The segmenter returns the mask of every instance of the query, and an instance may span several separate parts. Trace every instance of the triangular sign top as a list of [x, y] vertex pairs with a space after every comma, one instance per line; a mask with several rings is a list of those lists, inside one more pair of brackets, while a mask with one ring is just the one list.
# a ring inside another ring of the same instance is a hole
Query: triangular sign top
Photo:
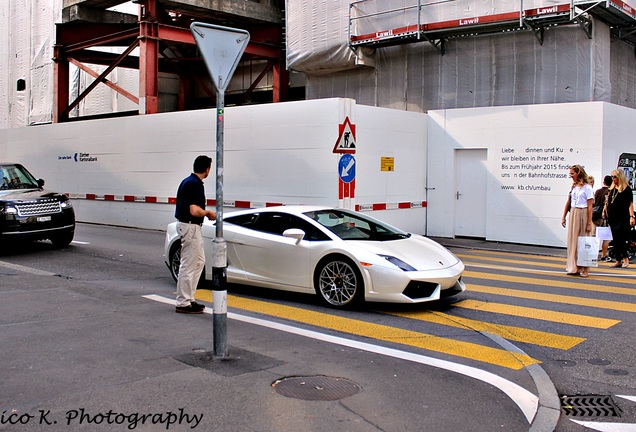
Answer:
[[197, 22], [193, 22], [190, 27], [196, 43], [202, 55], [212, 79], [218, 91], [224, 92], [227, 87], [240, 59], [248, 44], [250, 37], [249, 32], [244, 30]]
[[353, 124], [352, 125], [347, 115], [343, 124], [339, 124], [339, 136], [333, 149], [333, 153], [337, 153], [354, 154], [356, 153], [356, 128]]

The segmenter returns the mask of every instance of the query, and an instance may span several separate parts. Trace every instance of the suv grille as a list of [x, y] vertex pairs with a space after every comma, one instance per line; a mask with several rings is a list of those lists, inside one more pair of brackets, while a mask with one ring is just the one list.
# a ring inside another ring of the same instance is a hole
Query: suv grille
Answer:
[[20, 204], [16, 204], [19, 216], [29, 216], [46, 214], [57, 213], [61, 212], [60, 202], [56, 200], [43, 200], [30, 203]]

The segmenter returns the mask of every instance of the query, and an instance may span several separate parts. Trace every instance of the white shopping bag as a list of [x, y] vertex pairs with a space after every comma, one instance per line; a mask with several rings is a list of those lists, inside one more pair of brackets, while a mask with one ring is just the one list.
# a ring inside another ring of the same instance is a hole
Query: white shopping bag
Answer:
[[578, 236], [577, 261], [577, 266], [582, 267], [598, 267], [598, 263], [599, 239], [598, 237], [584, 236]]
[[596, 234], [597, 238], [601, 241], [610, 241], [613, 239], [610, 227], [596, 227]]

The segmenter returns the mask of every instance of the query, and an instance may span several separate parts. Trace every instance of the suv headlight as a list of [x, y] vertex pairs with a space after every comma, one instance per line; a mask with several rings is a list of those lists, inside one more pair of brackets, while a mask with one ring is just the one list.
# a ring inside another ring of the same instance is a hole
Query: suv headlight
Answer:
[[71, 201], [67, 199], [67, 200], [59, 202], [62, 209], [67, 208], [73, 207]]
[[4, 205], [0, 204], [0, 214], [17, 214], [17, 209], [14, 207], [10, 205]]

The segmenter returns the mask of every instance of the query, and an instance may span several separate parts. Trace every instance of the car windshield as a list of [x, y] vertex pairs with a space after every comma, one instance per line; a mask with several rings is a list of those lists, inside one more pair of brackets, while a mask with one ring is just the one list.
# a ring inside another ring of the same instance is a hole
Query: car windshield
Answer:
[[15, 164], [4, 164], [0, 166], [0, 176], [2, 179], [0, 183], [0, 190], [27, 189], [39, 188], [38, 182], [23, 166]]
[[408, 238], [411, 235], [371, 218], [355, 213], [339, 209], [329, 209], [325, 210], [311, 211], [303, 214], [314, 220], [344, 240], [363, 240], [384, 241]]

